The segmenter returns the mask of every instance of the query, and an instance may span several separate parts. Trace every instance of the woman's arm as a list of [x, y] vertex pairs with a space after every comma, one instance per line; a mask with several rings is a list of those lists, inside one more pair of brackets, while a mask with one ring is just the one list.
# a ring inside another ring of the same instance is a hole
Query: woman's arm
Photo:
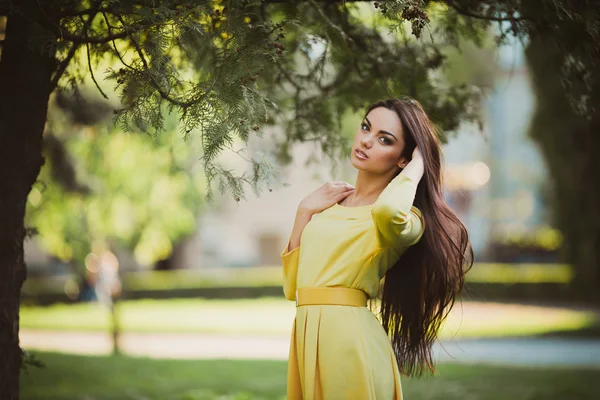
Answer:
[[290, 238], [286, 246], [281, 255], [284, 277], [283, 289], [285, 298], [289, 300], [295, 300], [296, 284], [296, 280], [299, 261], [299, 254], [300, 238], [305, 227], [312, 217], [312, 213], [307, 212], [299, 208], [297, 212], [294, 224]]
[[305, 227], [311, 219], [313, 214], [312, 212], [299, 208], [297, 211], [293, 227], [288, 244], [287, 251], [292, 251], [300, 246], [300, 238]]
[[302, 233], [314, 214], [318, 213], [336, 203], [340, 201], [351, 193], [354, 189], [351, 185], [340, 181], [328, 182], [302, 200], [296, 213], [293, 229], [287, 244], [281, 255], [284, 273], [284, 280], [283, 289], [286, 299], [291, 300], [295, 300], [296, 282], [299, 260], [300, 241]]
[[400, 174], [404, 175], [410, 179], [417, 184], [419, 183], [424, 173], [424, 165], [423, 161], [422, 156], [418, 148], [416, 148], [413, 152], [411, 161], [409, 162]]
[[324, 184], [318, 189], [301, 201], [297, 211], [293, 229], [286, 249], [290, 251], [300, 246], [300, 237], [306, 225], [310, 220], [314, 214], [318, 213], [340, 201], [350, 194], [355, 188], [351, 185], [342, 181], [333, 181]]
[[412, 159], [402, 172], [391, 181], [382, 192], [373, 206], [372, 212], [377, 231], [378, 241], [382, 247], [395, 247], [410, 246], [418, 241], [424, 232], [424, 223], [421, 213], [413, 204], [418, 184], [424, 174], [424, 166], [420, 152], [415, 148]]

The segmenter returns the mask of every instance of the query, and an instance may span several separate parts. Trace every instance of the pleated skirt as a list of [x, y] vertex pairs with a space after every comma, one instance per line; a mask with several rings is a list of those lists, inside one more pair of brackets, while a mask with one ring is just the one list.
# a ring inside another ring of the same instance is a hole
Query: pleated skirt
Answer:
[[338, 399], [375, 400], [402, 400], [402, 391], [399, 371], [390, 342], [383, 328], [370, 310], [365, 307], [327, 305], [297, 306], [292, 332], [288, 365], [287, 396], [288, 400], [334, 400]]

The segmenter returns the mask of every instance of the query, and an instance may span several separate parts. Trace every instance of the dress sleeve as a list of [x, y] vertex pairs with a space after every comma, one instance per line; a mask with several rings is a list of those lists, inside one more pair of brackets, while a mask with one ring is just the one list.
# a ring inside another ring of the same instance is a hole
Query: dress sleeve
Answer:
[[282, 251], [281, 256], [283, 267], [283, 273], [284, 277], [283, 284], [283, 291], [286, 299], [294, 301], [296, 298], [296, 283], [298, 268], [299, 251], [300, 247], [297, 247], [289, 252], [289, 240], [284, 250]]
[[380, 246], [395, 248], [409, 246], [418, 242], [424, 232], [425, 224], [420, 210], [413, 206], [414, 200], [418, 184], [403, 174], [399, 174], [390, 182], [382, 192], [373, 206], [372, 211], [373, 218], [377, 231], [377, 236]]

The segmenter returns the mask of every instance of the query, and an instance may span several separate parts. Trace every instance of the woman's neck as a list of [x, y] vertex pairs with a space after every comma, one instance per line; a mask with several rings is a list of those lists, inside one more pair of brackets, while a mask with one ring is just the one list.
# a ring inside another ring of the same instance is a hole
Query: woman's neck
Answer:
[[342, 201], [343, 205], [350, 206], [356, 206], [369, 205], [374, 203], [390, 181], [390, 177], [386, 175], [376, 175], [360, 170], [358, 172], [354, 191]]

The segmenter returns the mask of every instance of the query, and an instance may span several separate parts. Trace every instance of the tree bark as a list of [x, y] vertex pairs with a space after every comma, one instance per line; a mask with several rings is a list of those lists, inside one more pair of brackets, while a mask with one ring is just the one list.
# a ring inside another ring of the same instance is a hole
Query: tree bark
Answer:
[[575, 271], [574, 284], [579, 295], [579, 300], [596, 303], [600, 302], [600, 156], [600, 88], [596, 87], [592, 94], [592, 103], [596, 108], [589, 119], [574, 113], [561, 83], [560, 69], [564, 62], [565, 52], [538, 39], [531, 42], [527, 50], [527, 61], [530, 68], [537, 105], [530, 128], [531, 137], [536, 141], [544, 155], [552, 184], [555, 225], [563, 233], [564, 241], [562, 252], [564, 260], [572, 265]]
[[[42, 139], [51, 87], [51, 76], [55, 66], [53, 41], [47, 37], [42, 38], [38, 29], [32, 29], [34, 23], [43, 28], [53, 24], [47, 11], [42, 14], [34, 2], [22, 2], [23, 11], [29, 5], [33, 11], [25, 16], [18, 11], [8, 16], [0, 63], [0, 356], [0, 400], [15, 400], [19, 398], [19, 378], [22, 356], [18, 338], [20, 294], [21, 287], [26, 277], [23, 248], [25, 234], [24, 219], [27, 197], [43, 165], [42, 148]], [[37, 13], [40, 17], [37, 23], [35, 18]]]

